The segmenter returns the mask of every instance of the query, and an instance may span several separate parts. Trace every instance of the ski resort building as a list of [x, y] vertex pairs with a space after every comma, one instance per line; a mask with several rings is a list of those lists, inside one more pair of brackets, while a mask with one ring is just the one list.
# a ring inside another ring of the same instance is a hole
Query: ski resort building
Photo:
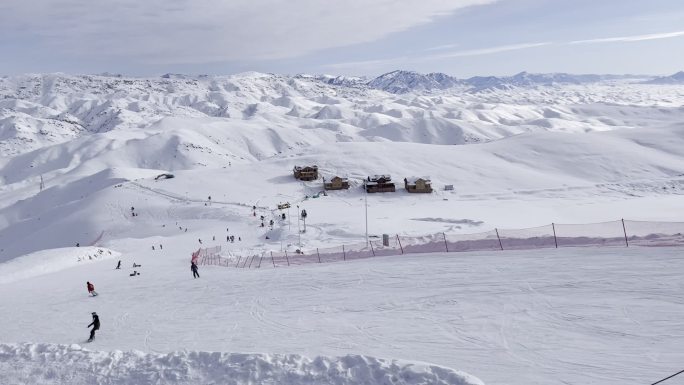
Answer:
[[405, 189], [410, 193], [431, 193], [433, 190], [431, 186], [431, 181], [429, 177], [409, 177], [404, 179]]
[[391, 192], [395, 192], [395, 184], [391, 180], [391, 175], [375, 175], [373, 176], [369, 176], [364, 182], [364, 187], [368, 193]]
[[338, 176], [334, 176], [328, 181], [327, 182], [325, 178], [323, 179], [324, 185], [324, 189], [327, 190], [336, 190], [349, 189], [350, 186], [347, 178], [343, 178]]
[[315, 165], [311, 166], [295, 166], [293, 170], [294, 176], [297, 179], [304, 181], [310, 181], [318, 179], [318, 167]]

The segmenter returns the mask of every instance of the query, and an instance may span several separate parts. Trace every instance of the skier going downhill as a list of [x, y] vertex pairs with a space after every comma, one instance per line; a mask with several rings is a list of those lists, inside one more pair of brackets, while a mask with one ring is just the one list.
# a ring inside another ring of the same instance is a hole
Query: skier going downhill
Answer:
[[191, 270], [193, 274], [193, 278], [198, 278], [200, 277], [198, 273], [198, 267], [194, 261], [192, 261], [191, 264]]
[[99, 330], [100, 326], [100, 323], [99, 318], [96, 312], [92, 312], [93, 321], [86, 327], [90, 327], [93, 326], [93, 327], [90, 332], [90, 336], [88, 340], [88, 342], [92, 342], [94, 339], [96, 330]]
[[93, 297], [98, 295], [98, 294], [94, 289], [94, 285], [88, 281], [87, 284], [87, 289], [88, 291]]

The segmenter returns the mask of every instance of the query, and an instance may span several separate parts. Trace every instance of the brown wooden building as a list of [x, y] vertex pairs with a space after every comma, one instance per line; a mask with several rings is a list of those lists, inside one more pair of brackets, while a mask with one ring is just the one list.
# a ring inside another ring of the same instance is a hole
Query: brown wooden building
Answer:
[[405, 188], [409, 193], [431, 193], [433, 190], [431, 186], [431, 181], [429, 177], [410, 177], [408, 178], [404, 178]]
[[395, 192], [395, 184], [391, 180], [391, 175], [375, 175], [373, 176], [369, 176], [364, 182], [364, 187], [368, 193], [391, 192]]
[[311, 166], [294, 166], [293, 173], [295, 178], [304, 181], [310, 181], [318, 179], [318, 167], [315, 165]]
[[349, 189], [350, 186], [347, 178], [337, 177], [339, 176], [334, 176], [328, 181], [327, 182], [325, 178], [323, 179], [324, 183], [324, 189], [327, 190], [334, 190]]

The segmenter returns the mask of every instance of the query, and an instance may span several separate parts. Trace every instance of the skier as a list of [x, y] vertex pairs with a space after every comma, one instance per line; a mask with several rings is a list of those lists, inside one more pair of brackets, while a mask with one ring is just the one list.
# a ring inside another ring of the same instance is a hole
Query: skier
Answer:
[[155, 248], [154, 245], [152, 245], [152, 249], [154, 252]]
[[200, 239], [198, 239], [199, 243], [202, 244], [202, 240]]
[[193, 274], [193, 278], [198, 278], [200, 277], [198, 273], [198, 267], [193, 260], [192, 262], [191, 260], [191, 270]]
[[121, 267], [121, 260], [119, 260], [117, 265], [116, 269], [120, 269]]
[[99, 330], [100, 326], [100, 323], [99, 318], [96, 312], [92, 312], [93, 321], [86, 327], [90, 327], [93, 326], [93, 327], [90, 332], [90, 336], [88, 340], [88, 342], [92, 342], [94, 339], [96, 330]]
[[76, 247], [80, 247], [80, 245], [77, 241], [76, 246]]
[[87, 282], [87, 289], [88, 291], [93, 297], [98, 295], [98, 294], [94, 289], [94, 285], [88, 281]]
[[160, 250], [163, 250], [163, 247], [161, 243], [159, 246]]

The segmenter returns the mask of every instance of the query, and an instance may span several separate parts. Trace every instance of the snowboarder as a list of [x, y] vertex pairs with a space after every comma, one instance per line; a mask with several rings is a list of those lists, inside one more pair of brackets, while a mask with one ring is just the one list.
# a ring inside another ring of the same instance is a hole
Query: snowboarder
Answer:
[[93, 320], [87, 327], [90, 328], [88, 327], [94, 326], [93, 327], [90, 332], [90, 336], [88, 340], [88, 342], [92, 342], [94, 339], [96, 330], [99, 330], [100, 326], [100, 323], [99, 318], [96, 312], [92, 312], [92, 316]]
[[80, 247], [80, 243], [77, 242], [76, 245], [76, 247]]
[[117, 265], [116, 269], [120, 269], [121, 267], [121, 260], [119, 260]]
[[200, 277], [198, 273], [198, 267], [193, 260], [192, 262], [191, 260], [191, 270], [193, 274], [193, 278], [198, 278]]
[[94, 296], [93, 297], [98, 295], [98, 294], [94, 289], [94, 285], [88, 281], [87, 282], [87, 289], [90, 295]]

